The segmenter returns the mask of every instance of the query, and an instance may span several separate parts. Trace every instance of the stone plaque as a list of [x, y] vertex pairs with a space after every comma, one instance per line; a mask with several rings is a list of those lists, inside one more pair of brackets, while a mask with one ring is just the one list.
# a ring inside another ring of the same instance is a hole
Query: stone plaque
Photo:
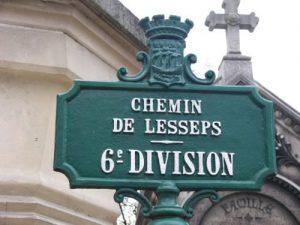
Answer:
[[230, 195], [222, 199], [219, 203], [215, 205], [209, 210], [207, 211], [199, 225], [216, 225], [220, 224], [225, 225], [262, 225], [260, 224], [269, 225], [295, 225], [299, 224], [296, 219], [288, 209], [283, 205], [279, 202], [269, 197], [256, 193], [240, 193], [236, 194]]

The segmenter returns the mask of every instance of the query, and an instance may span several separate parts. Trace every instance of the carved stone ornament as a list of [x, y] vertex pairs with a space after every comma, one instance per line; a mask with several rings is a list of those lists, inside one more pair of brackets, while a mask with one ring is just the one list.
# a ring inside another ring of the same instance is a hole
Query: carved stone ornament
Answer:
[[236, 54], [241, 55], [240, 46], [240, 39], [239, 34], [240, 30], [247, 30], [253, 32], [257, 24], [258, 24], [259, 18], [255, 16], [255, 13], [250, 13], [249, 15], [239, 14], [238, 9], [240, 1], [238, 0], [223, 0], [222, 8], [225, 10], [225, 14], [217, 14], [212, 10], [206, 19], [205, 25], [209, 27], [209, 31], [213, 31], [215, 29], [226, 29], [227, 49], [227, 55]]
[[281, 165], [287, 166], [291, 166], [291, 165], [295, 166], [300, 167], [300, 164], [298, 160], [299, 156], [297, 154], [293, 154], [291, 146], [291, 144], [287, 142], [283, 134], [276, 134], [276, 138], [275, 136], [276, 142], [276, 157], [278, 165], [279, 166], [283, 166]]
[[282, 225], [294, 225], [299, 224], [293, 214], [286, 207], [276, 200], [262, 194], [256, 193], [235, 193], [224, 198], [218, 203], [213, 206], [204, 216], [199, 225], [213, 225], [217, 224], [228, 225], [259, 225], [263, 224]]
[[193, 22], [189, 20], [185, 20], [185, 22], [181, 22], [179, 16], [171, 16], [166, 20], [163, 15], [155, 15], [151, 20], [147, 17], [140, 21], [140, 25], [145, 32], [145, 34], [148, 40], [147, 44], [149, 48], [149, 53], [141, 52], [137, 53], [137, 60], [144, 64], [140, 72], [134, 76], [127, 76], [127, 69], [124, 67], [118, 70], [117, 75], [120, 81], [135, 82], [142, 82], [147, 80], [150, 85], [159, 84], [168, 87], [172, 85], [185, 85], [187, 82], [199, 84], [208, 85], [213, 83], [215, 79], [215, 73], [212, 71], [208, 71], [205, 75], [205, 79], [198, 78], [192, 71], [190, 67], [192, 63], [196, 63], [197, 59], [194, 54], [190, 54], [184, 57], [183, 52], [185, 45], [185, 39], [193, 26]]
[[238, 14], [236, 13], [227, 13], [229, 14], [225, 14], [225, 18], [224, 18], [226, 23], [232, 26], [234, 26], [239, 25], [240, 21], [240, 18]]

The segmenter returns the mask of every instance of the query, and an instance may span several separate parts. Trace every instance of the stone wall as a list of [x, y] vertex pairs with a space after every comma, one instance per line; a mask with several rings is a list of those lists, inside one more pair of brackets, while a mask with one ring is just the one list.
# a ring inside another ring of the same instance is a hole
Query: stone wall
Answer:
[[131, 36], [119, 30], [117, 25], [107, 21], [99, 4], [97, 9], [78, 0], [64, 0], [60, 1], [52, 0], [14, 0], [10, 1], [0, 0], [1, 15], [0, 20], [0, 113], [0, 147], [0, 225], [20, 224], [24, 225], [41, 224], [113, 224], [120, 213], [118, 206], [113, 200], [113, 190], [70, 190], [68, 180], [64, 175], [53, 171], [56, 99], [57, 94], [64, 92], [70, 88], [74, 79], [110, 81], [116, 80], [116, 70], [122, 66], [127, 66], [131, 72], [136, 72], [139, 66], [135, 59], [135, 54], [144, 43], [133, 40]]

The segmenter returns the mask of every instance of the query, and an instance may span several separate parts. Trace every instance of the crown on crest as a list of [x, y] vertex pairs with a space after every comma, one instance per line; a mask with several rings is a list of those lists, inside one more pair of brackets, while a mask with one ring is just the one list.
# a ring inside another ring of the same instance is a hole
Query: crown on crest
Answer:
[[175, 16], [171, 15], [168, 19], [165, 19], [164, 15], [156, 15], [154, 16], [153, 16], [151, 22], [149, 18], [149, 17], [142, 19], [139, 23], [143, 30], [144, 30], [145, 34], [148, 39], [159, 39], [163, 38], [180, 39], [185, 39], [187, 36], [190, 30], [193, 26], [193, 22], [190, 20], [186, 19], [185, 22], [181, 22], [181, 18], [179, 16]]

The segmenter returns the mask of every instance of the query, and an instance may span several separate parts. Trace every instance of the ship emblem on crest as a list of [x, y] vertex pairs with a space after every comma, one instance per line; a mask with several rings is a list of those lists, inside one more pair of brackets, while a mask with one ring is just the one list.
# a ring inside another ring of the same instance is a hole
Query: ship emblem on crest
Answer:
[[151, 76], [148, 83], [161, 83], [165, 85], [170, 84], [184, 84], [185, 82], [183, 75], [184, 70], [183, 67], [183, 56], [179, 50], [183, 47], [177, 41], [165, 40], [156, 40], [151, 48], [153, 52], [152, 57], [151, 72]]
[[212, 84], [215, 79], [215, 74], [212, 70], [205, 73], [205, 79], [198, 78], [192, 71], [190, 67], [192, 63], [196, 63], [196, 56], [193, 54], [189, 54], [184, 57], [183, 52], [185, 45], [185, 39], [193, 26], [193, 22], [187, 19], [183, 23], [180, 17], [176, 16], [171, 16], [166, 20], [163, 15], [155, 15], [151, 20], [147, 17], [141, 20], [139, 23], [141, 27], [144, 31], [147, 38], [147, 44], [149, 49], [149, 53], [143, 52], [139, 52], [136, 59], [144, 64], [140, 72], [134, 76], [127, 76], [127, 69], [123, 67], [119, 69], [117, 75], [119, 80], [129, 82], [142, 82], [147, 81], [150, 85], [154, 85], [158, 84], [167, 87], [174, 85], [184, 85], [187, 83], [194, 83], [206, 85]]

